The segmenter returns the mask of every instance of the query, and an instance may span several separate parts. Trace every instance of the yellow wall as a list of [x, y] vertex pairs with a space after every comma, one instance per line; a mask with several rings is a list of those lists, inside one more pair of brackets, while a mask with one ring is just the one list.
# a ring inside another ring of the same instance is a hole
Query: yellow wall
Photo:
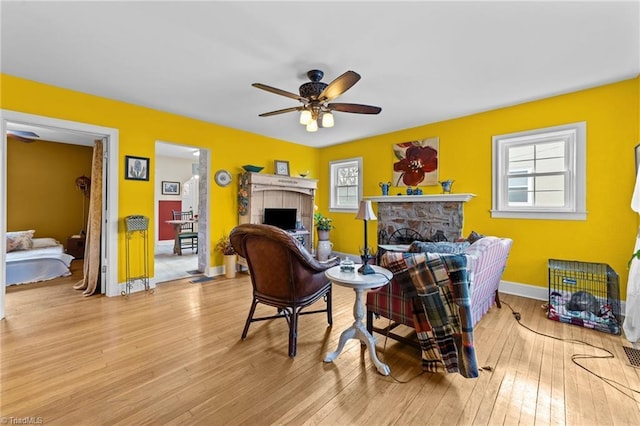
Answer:
[[[309, 170], [311, 178], [318, 175], [318, 157], [315, 149], [168, 113], [51, 86], [7, 75], [1, 73], [0, 82], [0, 108], [61, 119], [88, 123], [95, 125], [119, 129], [119, 216], [120, 220], [118, 281], [122, 283], [125, 279], [124, 236], [123, 217], [134, 214], [142, 214], [155, 221], [154, 197], [155, 177], [152, 172], [149, 182], [125, 180], [123, 169], [125, 155], [150, 157], [152, 171], [155, 164], [155, 141], [159, 140], [211, 149], [211, 170], [227, 169], [234, 174], [234, 183], [224, 188], [216, 186], [211, 175], [211, 207], [212, 251], [214, 243], [224, 232], [228, 233], [237, 223], [236, 178], [242, 164], [265, 165], [264, 173], [273, 173], [273, 161], [277, 159], [290, 161], [290, 170]], [[222, 256], [214, 252], [212, 260], [212, 265], [223, 265]], [[247, 120], [260, 118], [248, 113]], [[149, 240], [154, 241], [156, 235], [150, 235]]]
[[92, 147], [41, 141], [26, 143], [9, 138], [7, 149], [7, 231], [36, 229], [35, 237], [53, 237], [66, 246], [67, 238], [84, 230], [82, 198], [85, 198], [85, 219], [88, 208], [88, 199], [76, 188], [75, 181], [78, 176], [91, 176]]
[[[328, 180], [327, 163], [332, 160], [360, 156], [364, 157], [364, 196], [380, 195], [378, 183], [392, 180], [393, 143], [439, 136], [440, 148], [440, 180], [454, 179], [453, 192], [472, 193], [478, 195], [465, 205], [464, 235], [473, 230], [484, 234], [511, 237], [514, 243], [504, 280], [547, 287], [547, 259], [554, 258], [609, 263], [620, 276], [622, 298], [626, 295], [627, 263], [634, 246], [636, 231], [636, 214], [629, 208], [634, 181], [634, 147], [639, 141], [639, 78], [633, 79], [578, 92], [427, 125], [326, 148], [321, 151], [322, 183]], [[588, 217], [586, 221], [491, 219], [489, 211], [491, 207], [491, 154], [492, 136], [569, 123], [587, 121], [587, 203]], [[354, 214], [331, 213], [336, 227], [331, 237], [337, 251], [356, 252], [362, 240], [362, 226], [354, 227]], [[327, 196], [322, 192], [319, 204], [322, 211], [327, 211]], [[439, 186], [424, 187], [425, 193], [440, 193]], [[369, 240], [376, 241], [375, 225], [369, 227]], [[392, 188], [391, 194], [397, 193], [399, 188]]]
[[[478, 195], [465, 205], [465, 234], [473, 230], [483, 233], [514, 238], [514, 245], [504, 280], [547, 287], [547, 259], [556, 258], [609, 263], [620, 275], [621, 295], [625, 295], [627, 272], [626, 264], [634, 245], [638, 217], [629, 207], [634, 181], [634, 147], [640, 140], [640, 78], [633, 79], [551, 98], [414, 128], [321, 149], [314, 149], [150, 109], [2, 75], [1, 108], [119, 129], [119, 163], [123, 164], [125, 155], [150, 157], [154, 168], [155, 140], [162, 140], [212, 149], [212, 171], [224, 168], [237, 174], [243, 164], [266, 165], [265, 172], [273, 172], [273, 159], [285, 159], [291, 161], [291, 171], [309, 169], [311, 177], [319, 178], [318, 204], [320, 211], [333, 217], [336, 228], [331, 237], [336, 251], [356, 253], [362, 239], [362, 224], [354, 220], [354, 214], [329, 213], [327, 200], [328, 164], [331, 160], [362, 156], [364, 160], [364, 195], [380, 194], [378, 182], [392, 180], [393, 143], [439, 136], [440, 146], [440, 179], [455, 179], [454, 192], [470, 192]], [[587, 121], [587, 201], [588, 219], [584, 221], [567, 221], [491, 219], [491, 137], [495, 135], [563, 124], [578, 121]], [[154, 220], [154, 176], [147, 182], [125, 180], [120, 172], [119, 217], [142, 213]], [[212, 245], [223, 232], [227, 232], [237, 224], [236, 185], [221, 188], [211, 182]], [[124, 236], [121, 230], [119, 248], [120, 252], [119, 281], [124, 281]], [[375, 226], [369, 226], [369, 240], [375, 242]], [[439, 193], [439, 187], [424, 187], [425, 193]], [[221, 266], [222, 258], [216, 254], [212, 264]]]

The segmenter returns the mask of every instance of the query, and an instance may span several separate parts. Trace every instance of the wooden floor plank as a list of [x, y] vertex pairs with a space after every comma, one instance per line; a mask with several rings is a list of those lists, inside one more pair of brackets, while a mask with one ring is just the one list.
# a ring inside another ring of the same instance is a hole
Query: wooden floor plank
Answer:
[[[334, 287], [334, 326], [328, 328], [324, 314], [300, 317], [297, 357], [287, 357], [287, 323], [283, 320], [253, 323], [244, 342], [239, 338], [251, 301], [251, 287], [248, 275], [193, 284], [186, 279], [160, 284], [154, 293], [136, 293], [124, 298], [86, 297], [70, 287], [79, 279], [81, 263], [71, 277], [8, 289], [6, 297], [6, 319], [0, 322], [0, 414], [6, 417], [40, 416], [46, 424], [332, 424], [449, 424], [472, 425], [499, 424], [590, 424], [608, 421], [612, 424], [640, 424], [640, 398], [630, 399], [572, 363], [569, 356], [577, 352], [598, 353], [594, 349], [533, 334], [518, 325], [508, 307], [493, 308], [474, 329], [478, 365], [483, 368], [478, 379], [466, 379], [456, 374], [421, 373], [419, 350], [378, 336], [377, 349], [380, 359], [389, 365], [393, 376], [381, 377], [359, 344], [352, 340], [333, 363], [323, 363], [324, 355], [336, 348], [341, 331], [353, 323], [353, 290]], [[582, 339], [613, 350], [615, 359], [586, 361], [592, 370], [633, 388], [640, 388], [639, 370], [630, 366], [621, 346], [629, 344], [623, 338], [547, 320], [538, 301], [507, 295], [501, 298], [522, 312], [522, 322], [549, 334]], [[268, 308], [260, 306], [260, 313], [272, 313]]]

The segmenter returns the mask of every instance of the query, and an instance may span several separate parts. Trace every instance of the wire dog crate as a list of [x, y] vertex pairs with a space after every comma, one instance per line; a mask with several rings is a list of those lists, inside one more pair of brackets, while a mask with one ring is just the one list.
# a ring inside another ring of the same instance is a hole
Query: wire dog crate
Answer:
[[549, 298], [547, 312], [547, 317], [552, 320], [594, 329], [611, 334], [620, 334], [620, 307], [618, 274], [607, 264], [565, 260], [548, 259], [549, 285]]

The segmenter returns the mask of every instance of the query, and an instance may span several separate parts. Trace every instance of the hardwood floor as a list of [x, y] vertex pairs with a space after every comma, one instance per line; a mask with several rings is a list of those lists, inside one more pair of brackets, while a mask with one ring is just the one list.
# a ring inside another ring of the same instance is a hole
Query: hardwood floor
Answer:
[[[378, 338], [378, 356], [390, 366], [393, 377], [380, 376], [357, 342], [351, 340], [334, 363], [323, 363], [325, 352], [334, 350], [341, 331], [351, 324], [354, 292], [334, 285], [334, 326], [327, 329], [325, 315], [301, 316], [296, 359], [287, 357], [287, 327], [284, 320], [253, 323], [245, 342], [239, 339], [250, 304], [251, 287], [248, 275], [193, 284], [186, 279], [159, 285], [154, 294], [138, 293], [127, 298], [85, 297], [70, 287], [82, 272], [76, 269], [72, 277], [35, 285], [37, 290], [22, 286], [8, 289], [6, 300], [7, 318], [0, 322], [1, 398], [0, 412], [4, 421], [38, 416], [46, 424], [66, 425], [105, 424], [332, 424], [481, 424], [564, 424], [575, 425], [640, 424], [640, 396], [634, 401], [571, 362], [572, 353], [602, 354], [593, 348], [539, 336], [517, 325], [508, 307], [493, 308], [476, 327], [475, 340], [479, 365], [484, 367], [478, 379], [466, 379], [457, 374], [420, 374], [419, 352], [414, 348]], [[623, 338], [547, 320], [538, 301], [502, 295], [522, 316], [522, 322], [539, 331], [603, 346], [615, 353], [615, 359], [594, 359], [580, 361], [594, 372], [631, 387], [640, 390], [639, 370], [630, 366], [621, 345], [630, 346]]]

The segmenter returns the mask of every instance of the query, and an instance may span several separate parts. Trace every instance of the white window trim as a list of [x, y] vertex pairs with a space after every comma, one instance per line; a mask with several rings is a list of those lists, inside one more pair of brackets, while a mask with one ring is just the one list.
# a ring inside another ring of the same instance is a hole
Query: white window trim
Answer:
[[[586, 220], [587, 216], [586, 205], [586, 122], [578, 122], [569, 124], [515, 133], [494, 136], [492, 140], [492, 218], [512, 218], [535, 219], [564, 220]], [[507, 186], [504, 173], [505, 167], [505, 147], [517, 143], [537, 142], [543, 140], [552, 133], [559, 134], [572, 134], [572, 140], [567, 148], [567, 152], [570, 157], [568, 166], [569, 193], [564, 196], [572, 197], [567, 200], [568, 206], [556, 209], [552, 208], [539, 208], [506, 206], [499, 203], [507, 197]]]
[[[329, 163], [330, 185], [329, 210], [331, 212], [357, 212], [359, 200], [362, 199], [363, 193], [363, 180], [362, 157], [355, 157], [346, 159], [330, 161]], [[336, 176], [334, 170], [336, 167], [344, 165], [346, 163], [353, 163], [353, 162], [357, 163], [358, 171], [358, 182], [357, 186], [358, 196], [358, 202], [355, 207], [351, 208], [336, 207], [337, 199], [336, 201], [335, 180]]]

